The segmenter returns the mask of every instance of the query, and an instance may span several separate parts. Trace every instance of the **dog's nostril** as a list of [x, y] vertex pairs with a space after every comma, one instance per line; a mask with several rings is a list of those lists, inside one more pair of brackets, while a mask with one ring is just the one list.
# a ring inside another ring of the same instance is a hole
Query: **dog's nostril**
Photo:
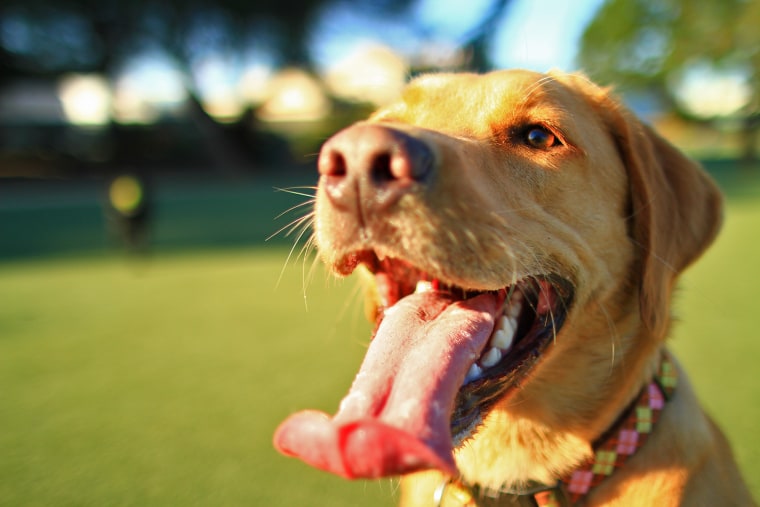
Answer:
[[377, 155], [373, 161], [370, 174], [373, 182], [377, 184], [385, 183], [396, 179], [391, 166], [392, 162], [391, 154], [383, 154]]
[[347, 173], [346, 162], [344, 156], [340, 153], [333, 153], [331, 157], [331, 161], [332, 175], [337, 176], [343, 176]]
[[318, 162], [318, 169], [320, 174], [328, 176], [334, 176], [341, 177], [347, 175], [347, 164], [344, 156], [339, 150], [330, 150], [320, 154]]
[[433, 169], [434, 161], [434, 156], [429, 146], [423, 141], [417, 138], [406, 135], [399, 135], [398, 140], [398, 155], [392, 157], [389, 163], [391, 176], [398, 180], [405, 180], [418, 183], [425, 183], [428, 179]]

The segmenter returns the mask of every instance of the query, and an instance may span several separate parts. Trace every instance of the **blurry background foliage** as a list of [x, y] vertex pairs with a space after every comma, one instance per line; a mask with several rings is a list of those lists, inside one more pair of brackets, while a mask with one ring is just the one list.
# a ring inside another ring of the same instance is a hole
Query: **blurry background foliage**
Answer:
[[719, 119], [733, 121], [740, 135], [741, 155], [748, 161], [754, 161], [758, 154], [758, 131], [760, 124], [760, 2], [752, 0], [612, 0], [605, 3], [586, 30], [582, 40], [580, 63], [597, 80], [616, 84], [621, 90], [647, 92], [662, 101], [660, 107], [666, 111], [673, 111], [684, 119], [701, 122]]
[[[165, 1], [5, 0], [0, 7], [0, 175], [26, 178], [95, 175], [132, 170], [155, 173], [180, 168], [232, 174], [309, 162], [325, 136], [394, 97], [410, 75], [433, 70], [485, 70], [514, 64], [546, 70], [551, 46], [569, 46], [559, 67], [582, 68], [601, 83], [615, 83], [638, 111], [655, 119], [675, 118], [690, 130], [702, 125], [724, 136], [716, 143], [694, 142], [713, 154], [737, 149], [751, 163], [757, 155], [760, 49], [760, 2], [745, 0], [587, 0], [562, 9], [560, 2], [544, 6], [545, 31], [535, 20], [528, 34], [520, 21], [527, 14], [537, 19], [539, 8], [521, 0], [476, 0], [464, 6], [452, 1], [414, 0], [205, 1]], [[584, 31], [582, 37], [567, 37], [568, 30]], [[579, 58], [573, 58], [580, 42]]]
[[760, 496], [760, 382], [754, 372], [760, 348], [753, 319], [760, 311], [756, 282], [760, 279], [760, 173], [757, 159], [760, 98], [760, 1], [756, 0], [293, 0], [99, 0], [1, 0], [0, 5], [0, 506], [53, 505], [304, 505], [392, 505], [397, 482], [353, 483], [331, 477], [275, 453], [270, 442], [276, 424], [293, 411], [307, 407], [333, 412], [357, 368], [370, 336], [355, 283], [334, 281], [308, 254], [309, 216], [318, 147], [332, 133], [396, 97], [406, 80], [422, 72], [522, 67], [540, 71], [581, 69], [600, 83], [613, 86], [629, 106], [673, 142], [702, 161], [727, 194], [726, 223], [717, 245], [684, 276], [676, 306], [675, 347], [707, 409], [727, 431], [753, 492]]
[[[432, 47], [437, 31], [414, 16], [415, 2], [400, 0], [340, 2], [330, 1], [135, 1], [7, 1], [0, 6], [0, 123], [5, 131], [1, 172], [8, 176], [33, 177], [109, 170], [109, 166], [156, 165], [205, 166], [224, 172], [246, 171], [257, 166], [291, 162], [314, 151], [327, 133], [367, 113], [368, 108], [394, 97], [410, 71], [442, 67], [486, 69], [488, 65], [485, 47], [492, 21], [500, 18], [508, 1], [489, 2], [450, 46], [424, 52], [423, 44]], [[331, 33], [352, 32], [356, 21], [366, 24], [374, 20], [370, 29], [389, 27], [387, 35], [411, 46], [403, 55], [369, 38], [333, 37], [322, 43]], [[326, 60], [335, 54], [326, 44], [352, 46], [353, 56], [341, 66]], [[61, 133], [62, 126], [89, 127], [86, 132]], [[406, 22], [383, 22], [392, 17]]]

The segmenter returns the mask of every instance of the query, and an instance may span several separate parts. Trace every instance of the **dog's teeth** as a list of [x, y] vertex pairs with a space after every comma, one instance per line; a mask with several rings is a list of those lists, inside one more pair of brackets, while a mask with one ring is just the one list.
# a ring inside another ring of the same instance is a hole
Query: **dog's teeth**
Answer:
[[429, 292], [433, 290], [433, 286], [432, 282], [424, 280], [421, 280], [416, 283], [415, 293], [418, 293]]
[[493, 347], [506, 351], [511, 347], [513, 339], [514, 334], [513, 332], [509, 332], [503, 329], [498, 329], [493, 335], [490, 343], [491, 347]]
[[475, 362], [470, 368], [466, 376], [465, 380], [465, 384], [472, 382], [479, 379], [482, 375], [483, 371], [481, 367]]
[[511, 301], [509, 306], [507, 309], [506, 314], [510, 317], [514, 318], [514, 319], [518, 318], [522, 309], [522, 303], [519, 299], [518, 301]]
[[500, 361], [502, 357], [502, 353], [500, 349], [496, 348], [492, 348], [486, 352], [480, 360], [480, 364], [485, 368], [489, 368], [494, 366]]
[[506, 316], [502, 316], [499, 322], [498, 327], [499, 330], [502, 330], [509, 336], [510, 342], [517, 329], [518, 323], [516, 317]]

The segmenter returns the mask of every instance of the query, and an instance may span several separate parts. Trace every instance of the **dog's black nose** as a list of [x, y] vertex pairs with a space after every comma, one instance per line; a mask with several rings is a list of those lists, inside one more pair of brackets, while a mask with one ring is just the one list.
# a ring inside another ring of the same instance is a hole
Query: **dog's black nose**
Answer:
[[321, 184], [332, 205], [345, 211], [359, 213], [364, 216], [385, 211], [405, 194], [428, 183], [434, 169], [434, 156], [429, 146], [422, 140], [402, 131], [385, 126], [372, 124], [357, 124], [340, 132], [327, 141], [321, 150], [318, 163]]

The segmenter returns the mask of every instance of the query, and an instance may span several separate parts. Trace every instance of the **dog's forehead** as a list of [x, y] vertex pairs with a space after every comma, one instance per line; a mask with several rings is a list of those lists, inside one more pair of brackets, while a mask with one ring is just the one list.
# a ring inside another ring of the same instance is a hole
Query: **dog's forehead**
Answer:
[[533, 117], [539, 119], [543, 116], [551, 115], [555, 121], [562, 121], [563, 117], [572, 122], [572, 115], [567, 111], [583, 109], [584, 103], [582, 92], [569, 83], [560, 81], [555, 76], [520, 70], [508, 70], [479, 75], [475, 74], [432, 74], [422, 76], [414, 80], [405, 88], [400, 101], [377, 112], [373, 118], [377, 120], [400, 121], [418, 126], [442, 131], [478, 135], [487, 135], [492, 126]]

